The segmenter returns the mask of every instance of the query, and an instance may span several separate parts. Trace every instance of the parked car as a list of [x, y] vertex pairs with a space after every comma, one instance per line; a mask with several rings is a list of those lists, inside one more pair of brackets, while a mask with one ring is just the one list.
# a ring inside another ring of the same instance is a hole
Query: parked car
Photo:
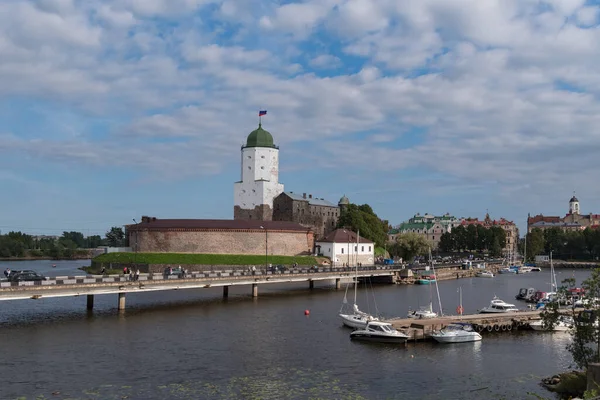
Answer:
[[9, 281], [13, 282], [28, 281], [42, 281], [46, 279], [43, 275], [35, 271], [31, 270], [24, 270], [20, 271], [12, 271], [9, 277]]
[[183, 268], [181, 267], [177, 268], [173, 268], [171, 269], [169, 268], [165, 268], [163, 272], [163, 275], [165, 278], [166, 279], [171, 275], [177, 276], [179, 278], [183, 277], [185, 274], [185, 272]]

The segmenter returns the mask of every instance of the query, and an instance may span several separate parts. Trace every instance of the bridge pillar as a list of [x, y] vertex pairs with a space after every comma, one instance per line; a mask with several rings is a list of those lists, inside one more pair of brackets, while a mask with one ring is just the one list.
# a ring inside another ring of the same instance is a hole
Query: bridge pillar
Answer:
[[313, 280], [309, 280], [309, 289], [312, 289], [310, 290], [314, 289], [314, 282]]
[[94, 305], [94, 295], [87, 295], [87, 308], [88, 310], [92, 310]]
[[229, 286], [223, 286], [223, 298], [228, 298]]
[[119, 310], [123, 310], [125, 309], [126, 299], [126, 293], [119, 293], [118, 296], [118, 308]]
[[338, 277], [335, 281], [335, 289], [340, 289], [341, 287], [341, 279], [339, 278]]
[[258, 295], [258, 284], [252, 284], [252, 297], [257, 297]]

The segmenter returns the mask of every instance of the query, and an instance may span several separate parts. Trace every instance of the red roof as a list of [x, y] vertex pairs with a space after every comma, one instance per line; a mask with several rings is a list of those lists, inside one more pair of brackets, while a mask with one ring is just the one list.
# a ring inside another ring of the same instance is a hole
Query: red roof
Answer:
[[558, 216], [544, 216], [540, 214], [533, 217], [529, 217], [528, 220], [528, 224], [531, 225], [538, 222], [542, 222], [555, 223], [561, 222], [561, 218]]
[[213, 230], [260, 230], [265, 229], [269, 231], [309, 231], [310, 229], [302, 226], [298, 223], [285, 221], [238, 220], [200, 219], [158, 219], [154, 217], [143, 217], [141, 223], [128, 225], [127, 227], [128, 231], [147, 230], [188, 229]]
[[[357, 234], [349, 230], [342, 229], [338, 229], [328, 234], [324, 239], [318, 241], [318, 242], [331, 243], [355, 243], [357, 242]], [[358, 243], [373, 243], [373, 242], [360, 236], [358, 239]]]

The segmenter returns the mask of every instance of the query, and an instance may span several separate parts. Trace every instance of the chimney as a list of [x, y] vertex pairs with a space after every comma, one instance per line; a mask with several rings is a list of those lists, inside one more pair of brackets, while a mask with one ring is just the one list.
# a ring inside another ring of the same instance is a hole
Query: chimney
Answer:
[[151, 219], [147, 216], [142, 216], [141, 221], [142, 223], [146, 223], [150, 221], [148, 220]]
[[309, 194], [309, 199], [312, 199], [312, 194]]
[[306, 199], [306, 193], [303, 193], [303, 198]]

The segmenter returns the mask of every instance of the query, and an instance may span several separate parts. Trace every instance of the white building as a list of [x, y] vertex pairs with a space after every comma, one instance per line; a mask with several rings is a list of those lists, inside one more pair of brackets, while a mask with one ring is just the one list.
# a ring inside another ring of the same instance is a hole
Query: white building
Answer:
[[359, 236], [357, 244], [357, 234], [349, 230], [342, 229], [338, 229], [328, 234], [323, 240], [315, 242], [315, 246], [319, 255], [325, 256], [330, 258], [333, 266], [342, 266], [346, 265], [353, 266], [359, 263], [366, 265], [370, 265], [374, 264], [374, 242]]
[[249, 219], [272, 220], [273, 210], [273, 199], [284, 191], [284, 185], [278, 182], [279, 164], [279, 148], [274, 144], [272, 135], [259, 124], [258, 128], [249, 134], [246, 143], [241, 149], [241, 181], [234, 183], [234, 219]]

